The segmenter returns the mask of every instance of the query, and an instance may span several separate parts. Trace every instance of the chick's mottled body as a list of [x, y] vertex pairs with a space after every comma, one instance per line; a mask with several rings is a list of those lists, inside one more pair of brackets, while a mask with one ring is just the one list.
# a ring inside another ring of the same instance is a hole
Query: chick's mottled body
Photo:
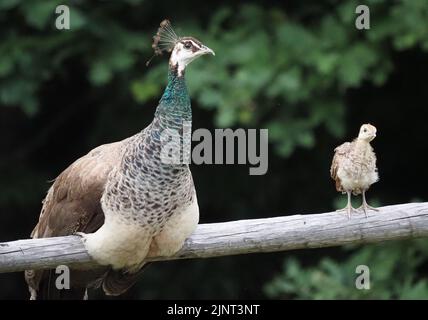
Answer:
[[350, 217], [352, 209], [350, 198], [352, 194], [356, 195], [363, 194], [363, 203], [362, 208], [367, 215], [367, 209], [375, 209], [367, 205], [365, 198], [365, 192], [369, 189], [371, 185], [379, 180], [376, 164], [376, 156], [370, 143], [376, 135], [376, 128], [370, 124], [366, 124], [361, 127], [359, 135], [354, 141], [345, 143], [336, 148], [330, 171], [332, 179], [335, 181], [337, 191], [348, 194], [348, 203], [346, 209]]

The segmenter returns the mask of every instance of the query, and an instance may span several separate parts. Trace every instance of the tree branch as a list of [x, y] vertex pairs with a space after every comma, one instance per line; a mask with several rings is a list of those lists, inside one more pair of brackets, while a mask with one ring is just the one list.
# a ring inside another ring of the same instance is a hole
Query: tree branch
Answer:
[[[150, 260], [155, 261], [194, 258], [204, 258], [253, 253], [283, 251], [296, 249], [328, 247], [349, 244], [356, 244], [422, 237], [428, 236], [428, 202], [424, 203], [412, 203], [382, 207], [379, 212], [369, 211], [369, 218], [365, 218], [363, 213], [354, 213], [349, 221], [344, 213], [333, 212], [320, 214], [306, 214], [264, 219], [244, 220], [223, 223], [201, 224], [177, 254], [171, 257], [159, 257]], [[0, 243], [0, 273], [22, 271], [26, 269], [39, 269], [54, 268], [59, 265], [67, 265], [73, 268], [90, 268], [96, 265], [87, 252], [79, 236], [60, 237], [39, 239], [31, 239]]]

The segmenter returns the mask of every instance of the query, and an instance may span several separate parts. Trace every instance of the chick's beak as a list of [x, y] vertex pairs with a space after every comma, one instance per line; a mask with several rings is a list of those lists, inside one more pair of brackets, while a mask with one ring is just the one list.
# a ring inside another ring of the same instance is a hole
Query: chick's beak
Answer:
[[213, 50], [205, 46], [202, 46], [201, 50], [201, 54], [213, 54], [211, 55], [215, 56], [215, 54]]

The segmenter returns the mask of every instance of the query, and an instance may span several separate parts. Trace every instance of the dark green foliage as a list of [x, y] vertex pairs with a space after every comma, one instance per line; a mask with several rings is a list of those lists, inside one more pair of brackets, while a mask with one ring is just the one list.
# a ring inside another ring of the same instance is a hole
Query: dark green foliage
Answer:
[[[284, 264], [283, 272], [272, 280], [265, 288], [266, 294], [272, 298], [328, 299], [428, 299], [428, 282], [423, 267], [427, 263], [428, 251], [425, 239], [409, 241], [395, 242], [384, 244], [370, 245], [356, 251], [344, 261], [338, 262], [328, 257], [323, 258], [316, 266], [304, 267], [294, 258], [287, 259]], [[355, 281], [358, 275], [355, 268], [360, 265], [365, 265], [369, 267], [370, 273], [370, 290], [360, 290], [356, 288]]]
[[[264, 9], [254, 4], [241, 5], [237, 12], [226, 5], [219, 7], [209, 21], [207, 29], [200, 29], [193, 19], [173, 21], [182, 32], [198, 36], [219, 52], [216, 60], [199, 62], [189, 73], [188, 81], [192, 96], [201, 107], [216, 110], [215, 124], [224, 127], [236, 125], [252, 126], [256, 125], [269, 128], [271, 140], [280, 154], [286, 156], [291, 154], [296, 146], [311, 147], [315, 144], [314, 129], [322, 125], [332, 134], [338, 137], [344, 134], [343, 120], [346, 89], [358, 87], [365, 81], [380, 85], [384, 84], [392, 69], [392, 52], [419, 46], [423, 50], [428, 50], [428, 10], [425, 0], [400, 1], [388, 6], [387, 1], [373, 1], [368, 3], [371, 9], [373, 30], [366, 32], [355, 29], [355, 11], [358, 1], [342, 2], [318, 17], [303, 8], [289, 13], [279, 8]], [[0, 75], [2, 81], [0, 96], [1, 104], [21, 107], [29, 115], [36, 113], [41, 102], [37, 92], [43, 84], [57, 76], [67, 59], [79, 59], [85, 65], [85, 75], [93, 87], [106, 86], [117, 78], [126, 77], [123, 89], [130, 90], [138, 102], [143, 103], [158, 98], [165, 81], [165, 64], [143, 70], [138, 68], [144, 58], [150, 56], [150, 33], [132, 30], [128, 19], [114, 20], [114, 11], [129, 10], [128, 15], [139, 1], [100, 5], [96, 10], [89, 10], [84, 4], [71, 6], [71, 30], [61, 32], [54, 29], [54, 8], [62, 1], [27, 1], [5, 1], [3, 15], [16, 15], [15, 23], [2, 30], [4, 40], [0, 47], [1, 56]], [[34, 36], [19, 31], [23, 19]], [[311, 25], [303, 25], [300, 20], [311, 17]]]

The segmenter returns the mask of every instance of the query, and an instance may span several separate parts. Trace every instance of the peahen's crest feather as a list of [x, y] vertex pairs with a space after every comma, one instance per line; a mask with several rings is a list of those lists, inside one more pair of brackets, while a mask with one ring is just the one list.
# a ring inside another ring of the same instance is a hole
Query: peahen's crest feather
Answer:
[[153, 38], [153, 42], [152, 47], [154, 50], [156, 55], [162, 55], [163, 51], [171, 52], [175, 45], [180, 39], [173, 29], [169, 20], [166, 19], [161, 22], [157, 32]]

